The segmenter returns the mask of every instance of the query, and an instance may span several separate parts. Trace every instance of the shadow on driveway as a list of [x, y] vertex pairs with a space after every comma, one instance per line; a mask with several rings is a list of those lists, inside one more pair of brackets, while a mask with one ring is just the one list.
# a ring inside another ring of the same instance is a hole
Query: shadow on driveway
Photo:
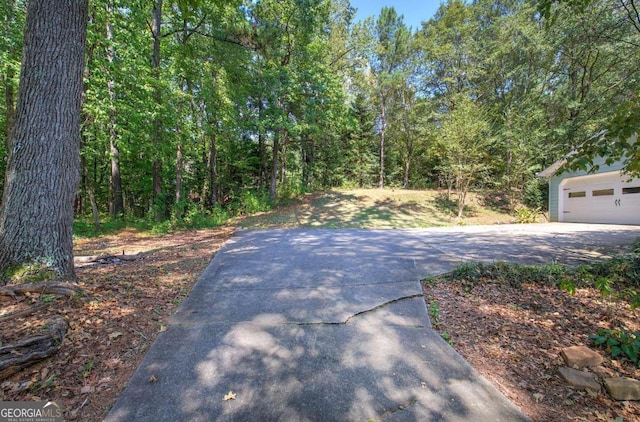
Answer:
[[[160, 334], [109, 415], [106, 421], [219, 421], [322, 421], [525, 420], [529, 419], [479, 375], [431, 328], [419, 280], [425, 276], [445, 272], [468, 260], [578, 263], [585, 259], [619, 252], [640, 234], [640, 227], [568, 225], [538, 225], [409, 230], [312, 230], [240, 231], [221, 249], [174, 316], [166, 332]], [[223, 400], [228, 392], [235, 393], [235, 400]]]

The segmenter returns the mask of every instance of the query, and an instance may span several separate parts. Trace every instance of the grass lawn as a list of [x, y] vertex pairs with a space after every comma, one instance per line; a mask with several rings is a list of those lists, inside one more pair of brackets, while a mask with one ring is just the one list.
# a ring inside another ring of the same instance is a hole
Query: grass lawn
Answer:
[[486, 195], [471, 192], [463, 219], [457, 219], [457, 203], [446, 198], [446, 191], [390, 189], [357, 189], [355, 190], [333, 190], [325, 192], [308, 194], [301, 199], [292, 201], [288, 206], [280, 207], [270, 211], [242, 218], [238, 224], [246, 228], [287, 228], [304, 227], [327, 228], [362, 228], [373, 229], [438, 227], [456, 225], [476, 225], [513, 223], [514, 219], [502, 205], [499, 198], [490, 198]]

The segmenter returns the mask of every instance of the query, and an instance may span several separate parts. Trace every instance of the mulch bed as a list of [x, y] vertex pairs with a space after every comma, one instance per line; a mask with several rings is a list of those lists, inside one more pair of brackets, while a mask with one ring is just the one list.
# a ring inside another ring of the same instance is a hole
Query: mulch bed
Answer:
[[[595, 347], [589, 336], [601, 328], [624, 328], [630, 331], [640, 330], [638, 315], [626, 302], [604, 300], [597, 290], [589, 288], [579, 288], [573, 295], [554, 287], [527, 284], [517, 287], [490, 281], [472, 285], [461, 281], [447, 281], [440, 283], [424, 283], [425, 300], [432, 313], [438, 313], [434, 326], [472, 366], [535, 421], [587, 421], [640, 420], [640, 402], [620, 402], [611, 399], [603, 388], [599, 394], [576, 390], [568, 386], [558, 375], [558, 368], [565, 365], [559, 353], [564, 348], [576, 345]], [[613, 377], [628, 377], [640, 379], [640, 370], [629, 360], [614, 360], [602, 350], [597, 349], [606, 359], [599, 371]]]

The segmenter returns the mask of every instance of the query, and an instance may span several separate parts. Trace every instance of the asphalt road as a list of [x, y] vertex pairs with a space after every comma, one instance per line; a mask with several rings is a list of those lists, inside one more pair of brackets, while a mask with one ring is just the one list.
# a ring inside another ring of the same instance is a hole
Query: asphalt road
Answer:
[[[543, 224], [408, 230], [239, 230], [218, 253], [172, 319], [167, 330], [158, 336], [125, 390], [109, 414], [106, 421], [416, 421], [435, 420], [458, 421], [510, 421], [529, 419], [479, 375], [431, 328], [419, 280], [427, 276], [449, 271], [462, 263], [476, 261], [506, 261], [526, 263], [578, 263], [624, 251], [640, 233], [640, 227], [563, 224]], [[224, 399], [232, 391], [234, 399]]]

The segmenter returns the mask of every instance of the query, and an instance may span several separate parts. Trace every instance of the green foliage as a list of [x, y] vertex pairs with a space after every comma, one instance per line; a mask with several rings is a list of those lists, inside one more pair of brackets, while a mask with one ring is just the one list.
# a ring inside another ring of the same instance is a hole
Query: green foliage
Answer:
[[441, 337], [451, 346], [453, 347], [454, 344], [449, 333], [446, 331], [442, 331], [444, 332], [440, 333]]
[[50, 267], [47, 263], [40, 263], [32, 262], [19, 265], [12, 265], [6, 268], [0, 275], [0, 280], [10, 280], [17, 284], [33, 283], [37, 283], [45, 281], [55, 280], [56, 276], [55, 272]]
[[431, 319], [432, 324], [437, 327], [440, 323], [439, 319], [440, 317], [440, 309], [438, 304], [436, 300], [432, 300], [429, 304], [428, 312]]
[[523, 203], [527, 206], [534, 209], [539, 209], [540, 211], [548, 209], [548, 193], [549, 185], [546, 180], [539, 178], [529, 180], [525, 184], [522, 199]]
[[[506, 193], [512, 213], [519, 202], [534, 210], [546, 209], [547, 185], [534, 174], [578, 145], [583, 145], [574, 165], [586, 169], [597, 154], [624, 160], [630, 172], [640, 172], [638, 144], [629, 141], [640, 121], [638, 101], [640, 59], [636, 31], [613, 1], [569, 1], [497, 2], [490, 0], [443, 2], [435, 16], [413, 33], [393, 8], [385, 7], [377, 18], [354, 23], [354, 10], [344, 1], [316, 0], [180, 2], [163, 6], [160, 68], [151, 67], [150, 5], [136, 0], [124, 7], [111, 1], [97, 0], [91, 6], [87, 44], [87, 69], [83, 107], [83, 178], [76, 206], [75, 236], [89, 236], [94, 227], [83, 219], [91, 213], [91, 189], [106, 233], [128, 224], [159, 232], [177, 227], [214, 225], [228, 216], [267, 210], [272, 204], [260, 193], [275, 185], [273, 203], [294, 198], [305, 192], [338, 186], [370, 187], [377, 184], [381, 169], [387, 186], [432, 186], [450, 188], [457, 205], [451, 211], [464, 214], [469, 190], [480, 187]], [[7, 102], [18, 83], [26, 1], [14, 0], [0, 4], [0, 127], [3, 137], [10, 115]], [[114, 206], [113, 164], [119, 164], [126, 224], [103, 218]], [[161, 163], [159, 197], [154, 194], [152, 162]], [[6, 142], [0, 143], [0, 180], [8, 151]], [[584, 139], [605, 128], [609, 139]], [[150, 213], [166, 218], [171, 210], [173, 217], [160, 222], [149, 221]], [[381, 129], [385, 130], [384, 160], [380, 163]], [[553, 16], [554, 25], [544, 25]]]
[[248, 215], [260, 212], [264, 212], [270, 210], [273, 206], [269, 199], [269, 194], [249, 191], [245, 191], [241, 193], [241, 196], [229, 207], [234, 210], [237, 215]]
[[594, 341], [594, 344], [604, 349], [610, 354], [612, 358], [620, 358], [624, 356], [640, 368], [640, 331], [630, 332], [624, 329], [600, 329], [597, 333], [590, 336], [589, 338]]
[[575, 267], [556, 264], [534, 265], [526, 265], [497, 262], [492, 264], [474, 263], [465, 263], [449, 273], [440, 277], [450, 280], [463, 281], [465, 288], [468, 292], [473, 290], [474, 285], [488, 281], [505, 283], [517, 288], [523, 284], [538, 284], [557, 287], [573, 294], [578, 286], [592, 287], [600, 291], [603, 297], [627, 301], [633, 309], [640, 307], [640, 296], [638, 292], [640, 284], [640, 260], [636, 254], [618, 256], [613, 258]]
[[46, 295], [42, 297], [42, 301], [46, 303], [51, 303], [55, 301], [56, 297], [55, 295]]
[[527, 224], [536, 223], [541, 213], [541, 208], [534, 208], [534, 209], [524, 206], [520, 206], [516, 208], [516, 219], [517, 223], [522, 224]]

